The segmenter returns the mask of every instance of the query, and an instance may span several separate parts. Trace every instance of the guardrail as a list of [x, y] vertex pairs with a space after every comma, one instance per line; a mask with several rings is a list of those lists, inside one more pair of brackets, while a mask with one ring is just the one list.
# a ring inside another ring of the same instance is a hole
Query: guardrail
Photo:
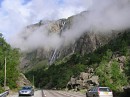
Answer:
[[6, 97], [9, 93], [9, 91], [6, 91], [2, 93], [1, 92], [0, 97]]

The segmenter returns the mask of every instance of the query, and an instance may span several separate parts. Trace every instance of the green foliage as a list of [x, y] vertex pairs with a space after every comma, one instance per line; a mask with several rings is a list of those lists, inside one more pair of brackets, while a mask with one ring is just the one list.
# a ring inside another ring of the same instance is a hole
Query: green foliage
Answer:
[[97, 69], [96, 70], [96, 74], [100, 77], [100, 81], [99, 81], [101, 86], [106, 86], [111, 83], [109, 83], [110, 81], [110, 69], [108, 65], [107, 61], [102, 61], [99, 65]]
[[103, 46], [102, 46], [94, 51], [93, 53], [88, 54], [89, 59], [88, 63], [89, 62], [88, 64], [92, 64], [99, 63], [103, 60], [105, 60], [103, 58], [105, 57], [108, 52], [110, 55], [109, 57], [107, 56], [110, 60], [111, 56], [111, 53], [112, 55], [114, 51], [115, 53], [119, 52], [120, 55], [124, 55], [124, 56], [128, 55], [129, 51], [128, 49], [130, 48], [128, 48], [130, 45], [130, 32], [123, 32], [125, 33], [121, 34], [116, 38], [112, 40], [107, 44]]
[[105, 53], [102, 59], [103, 60], [105, 60], [110, 61], [113, 53], [109, 48]]
[[129, 60], [130, 57], [128, 57], [128, 60], [126, 64], [125, 71], [125, 72], [128, 77], [128, 81], [130, 84], [130, 58]]
[[[26, 72], [26, 76], [32, 81], [32, 76], [35, 75], [35, 84], [38, 88], [40, 86], [44, 87], [53, 88], [53, 87], [58, 88], [65, 88], [67, 83], [70, 79], [72, 76], [76, 76], [80, 74], [80, 72], [82, 72], [86, 70], [86, 68], [90, 67], [94, 68], [95, 72], [95, 74], [99, 76], [99, 79], [100, 85], [105, 86], [109, 86], [112, 90], [117, 91], [121, 91], [122, 88], [121, 87], [129, 83], [128, 82], [128, 81], [130, 78], [130, 61], [127, 61], [127, 65], [125, 69], [127, 71], [125, 72], [121, 72], [118, 62], [114, 60], [116, 54], [118, 54], [120, 56], [126, 56], [126, 57], [130, 56], [130, 52], [129, 48], [130, 44], [130, 33], [128, 32], [123, 33], [125, 34], [121, 34], [116, 38], [112, 40], [107, 44], [95, 50], [94, 52], [87, 54], [82, 55], [78, 53], [68, 56], [60, 60], [59, 60], [52, 65], [46, 69], [44, 67], [42, 68], [36, 69], [32, 71]], [[127, 75], [128, 77], [129, 79], [127, 79]], [[37, 84], [38, 83], [40, 84]]]
[[99, 66], [96, 70], [96, 74], [99, 75], [100, 79], [100, 81], [99, 81], [101, 86], [109, 86], [112, 90], [117, 91], [121, 91], [122, 87], [123, 86], [127, 84], [127, 78], [121, 71], [119, 65], [119, 63], [115, 61], [112, 61], [112, 63], [108, 63], [105, 61], [103, 62], [101, 62]]
[[[29, 77], [34, 75], [32, 74], [35, 74], [35, 79], [38, 79], [34, 82], [36, 83], [40, 83], [40, 85], [45, 85], [49, 83], [51, 83], [46, 87], [50, 88], [52, 87], [61, 88], [65, 88], [67, 83], [73, 75], [76, 76], [81, 72], [84, 71], [86, 66], [82, 64], [74, 64], [78, 62], [78, 58], [76, 57], [79, 55], [72, 55], [74, 56], [70, 58], [72, 59], [66, 60], [68, 61], [65, 64], [64, 61], [59, 63], [61, 64], [60, 65], [54, 64], [50, 66], [47, 70], [43, 68], [42, 69], [38, 69], [34, 71], [31, 71], [24, 74], [32, 81], [32, 78]], [[40, 86], [36, 84], [35, 84], [38, 88]], [[76, 61], [70, 61], [72, 60], [73, 57], [73, 59], [74, 60]], [[40, 77], [41, 79], [39, 79]], [[42, 75], [42, 78], [41, 77]]]
[[5, 60], [6, 58], [7, 76], [7, 86], [9, 86], [12, 90], [12, 88], [16, 88], [17, 87], [16, 82], [17, 79], [19, 75], [19, 73], [17, 69], [17, 67], [19, 63], [19, 55], [20, 57], [18, 49], [12, 49], [10, 45], [6, 43], [6, 42], [3, 37], [0, 37], [0, 86], [3, 87], [4, 83], [3, 85], [4, 81], [4, 76], [5, 64]]
[[0, 93], [4, 92], [4, 90], [0, 85]]
[[127, 79], [125, 75], [121, 72], [119, 65], [119, 63], [115, 61], [113, 61], [111, 65], [111, 78], [113, 82], [113, 86], [114, 86], [116, 87], [112, 90], [116, 89], [114, 90], [118, 91], [116, 90], [120, 90], [123, 88], [121, 87], [127, 84]]

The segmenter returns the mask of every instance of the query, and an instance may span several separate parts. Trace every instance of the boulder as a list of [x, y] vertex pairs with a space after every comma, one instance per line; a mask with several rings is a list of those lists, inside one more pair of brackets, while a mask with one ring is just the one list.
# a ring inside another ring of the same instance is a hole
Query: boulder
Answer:
[[91, 81], [94, 86], [97, 85], [99, 85], [99, 81], [98, 83], [99, 77], [97, 76], [93, 76], [88, 80]]
[[88, 70], [87, 74], [86, 72], [81, 72], [79, 76], [74, 78], [75, 77], [71, 77], [70, 81], [68, 82], [67, 87], [70, 89], [74, 89], [78, 87], [79, 88], [84, 88], [88, 89], [93, 86], [98, 85], [99, 85], [98, 79], [100, 78], [98, 76], [94, 76], [93, 73], [93, 69], [88, 69]]
[[81, 79], [86, 80], [84, 79], [89, 79], [90, 75], [89, 73], [81, 72], [80, 77]]

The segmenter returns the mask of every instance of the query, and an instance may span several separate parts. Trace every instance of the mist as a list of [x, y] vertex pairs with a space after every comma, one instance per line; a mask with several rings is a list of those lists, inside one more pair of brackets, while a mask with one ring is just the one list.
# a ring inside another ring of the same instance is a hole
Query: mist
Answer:
[[[30, 31], [25, 31], [25, 29], [21, 31], [21, 32], [14, 35], [12, 37], [10, 42], [13, 47], [21, 48], [22, 51], [30, 51], [34, 50], [38, 48], [43, 48], [46, 50], [53, 49], [57, 49], [63, 46], [66, 46], [72, 43], [79, 38], [85, 33], [83, 32], [90, 32], [92, 31], [96, 33], [100, 32], [103, 33], [108, 33], [114, 30], [117, 31], [124, 30], [130, 28], [130, 4], [130, 0], [88, 0], [84, 0], [77, 3], [82, 3], [80, 7], [83, 10], [81, 11], [86, 11], [80, 14], [73, 17], [71, 28], [67, 30], [62, 32], [60, 36], [59, 33], [60, 32], [54, 33], [49, 33], [47, 28], [47, 24], [45, 25], [40, 26], [39, 29], [34, 30]], [[72, 2], [70, 2], [67, 0], [66, 1], [64, 4], [68, 4], [70, 6], [74, 4], [74, 1]], [[64, 10], [59, 12], [57, 16], [61, 13], [64, 14]], [[40, 12], [40, 8], [38, 8], [39, 10]], [[26, 37], [26, 39], [24, 38], [22, 37]]]

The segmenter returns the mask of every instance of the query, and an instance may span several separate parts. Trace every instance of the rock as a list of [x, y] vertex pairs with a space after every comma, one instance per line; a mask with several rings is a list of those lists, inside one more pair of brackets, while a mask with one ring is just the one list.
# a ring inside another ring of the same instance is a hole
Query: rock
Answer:
[[98, 85], [99, 85], [98, 79], [100, 78], [98, 76], [94, 76], [92, 72], [93, 72], [93, 69], [91, 68], [87, 70], [90, 70], [88, 72], [90, 73], [81, 72], [79, 76], [74, 78], [75, 77], [71, 77], [70, 81], [68, 82], [67, 86], [69, 89], [73, 89], [78, 88], [79, 89], [80, 88], [84, 88], [88, 89], [93, 86]]
[[72, 85], [75, 84], [76, 84], [76, 79], [72, 77], [70, 81]]
[[20, 75], [16, 83], [17, 83], [17, 87], [23, 87], [21, 86], [31, 85], [31, 82], [26, 78], [24, 74], [20, 73]]
[[81, 72], [80, 77], [81, 79], [86, 80], [84, 79], [89, 79], [90, 75], [89, 73]]
[[[77, 39], [70, 41], [72, 42], [68, 44], [68, 42], [60, 46], [55, 48], [51, 48], [47, 46], [40, 46], [40, 47], [35, 49], [30, 53], [25, 52], [25, 54], [22, 59], [21, 62], [20, 69], [23, 70], [27, 71], [31, 68], [33, 68], [38, 62], [40, 57], [40, 61], [45, 61], [49, 62], [46, 64], [49, 64], [51, 59], [53, 55], [53, 51], [54, 52], [56, 48], [57, 50], [55, 54], [55, 58], [52, 61], [52, 63], [56, 61], [56, 60], [60, 58], [61, 59], [72, 54], [76, 52], [76, 53], [80, 53], [82, 55], [93, 52], [93, 51], [101, 46], [102, 46], [109, 42], [111, 39], [117, 37], [111, 33], [107, 33], [105, 34], [101, 33], [97, 33], [93, 31], [90, 32], [84, 31], [84, 33], [76, 38]], [[73, 24], [74, 20], [80, 16], [84, 18], [84, 13], [87, 13], [85, 12], [84, 12], [80, 14], [75, 16], [70, 17], [67, 19], [62, 19], [54, 21], [41, 21], [38, 23], [31, 25], [30, 25], [23, 30], [20, 34], [21, 37], [20, 38], [24, 40], [27, 40], [33, 33], [37, 33], [37, 31], [43, 33], [44, 33], [45, 29], [48, 31], [46, 31], [48, 36], [54, 34], [58, 35], [59, 38], [63, 38], [65, 36], [63, 36], [65, 31], [72, 29], [74, 25]], [[78, 32], [81, 33], [83, 32]], [[117, 33], [116, 31], [115, 33]], [[66, 40], [64, 41], [66, 42]], [[71, 35], [71, 32], [70, 33]]]
[[79, 79], [81, 80], [76, 80], [76, 84], [82, 86], [83, 86], [83, 80]]
[[94, 85], [99, 85], [99, 81], [98, 83], [99, 77], [97, 76], [93, 76], [88, 80], [91, 80]]
[[123, 63], [119, 63], [120, 69], [122, 73], [124, 69], [124, 64]]
[[126, 59], [126, 57], [124, 56], [120, 56], [122, 57], [118, 57], [118, 61], [121, 63], [125, 63]]

